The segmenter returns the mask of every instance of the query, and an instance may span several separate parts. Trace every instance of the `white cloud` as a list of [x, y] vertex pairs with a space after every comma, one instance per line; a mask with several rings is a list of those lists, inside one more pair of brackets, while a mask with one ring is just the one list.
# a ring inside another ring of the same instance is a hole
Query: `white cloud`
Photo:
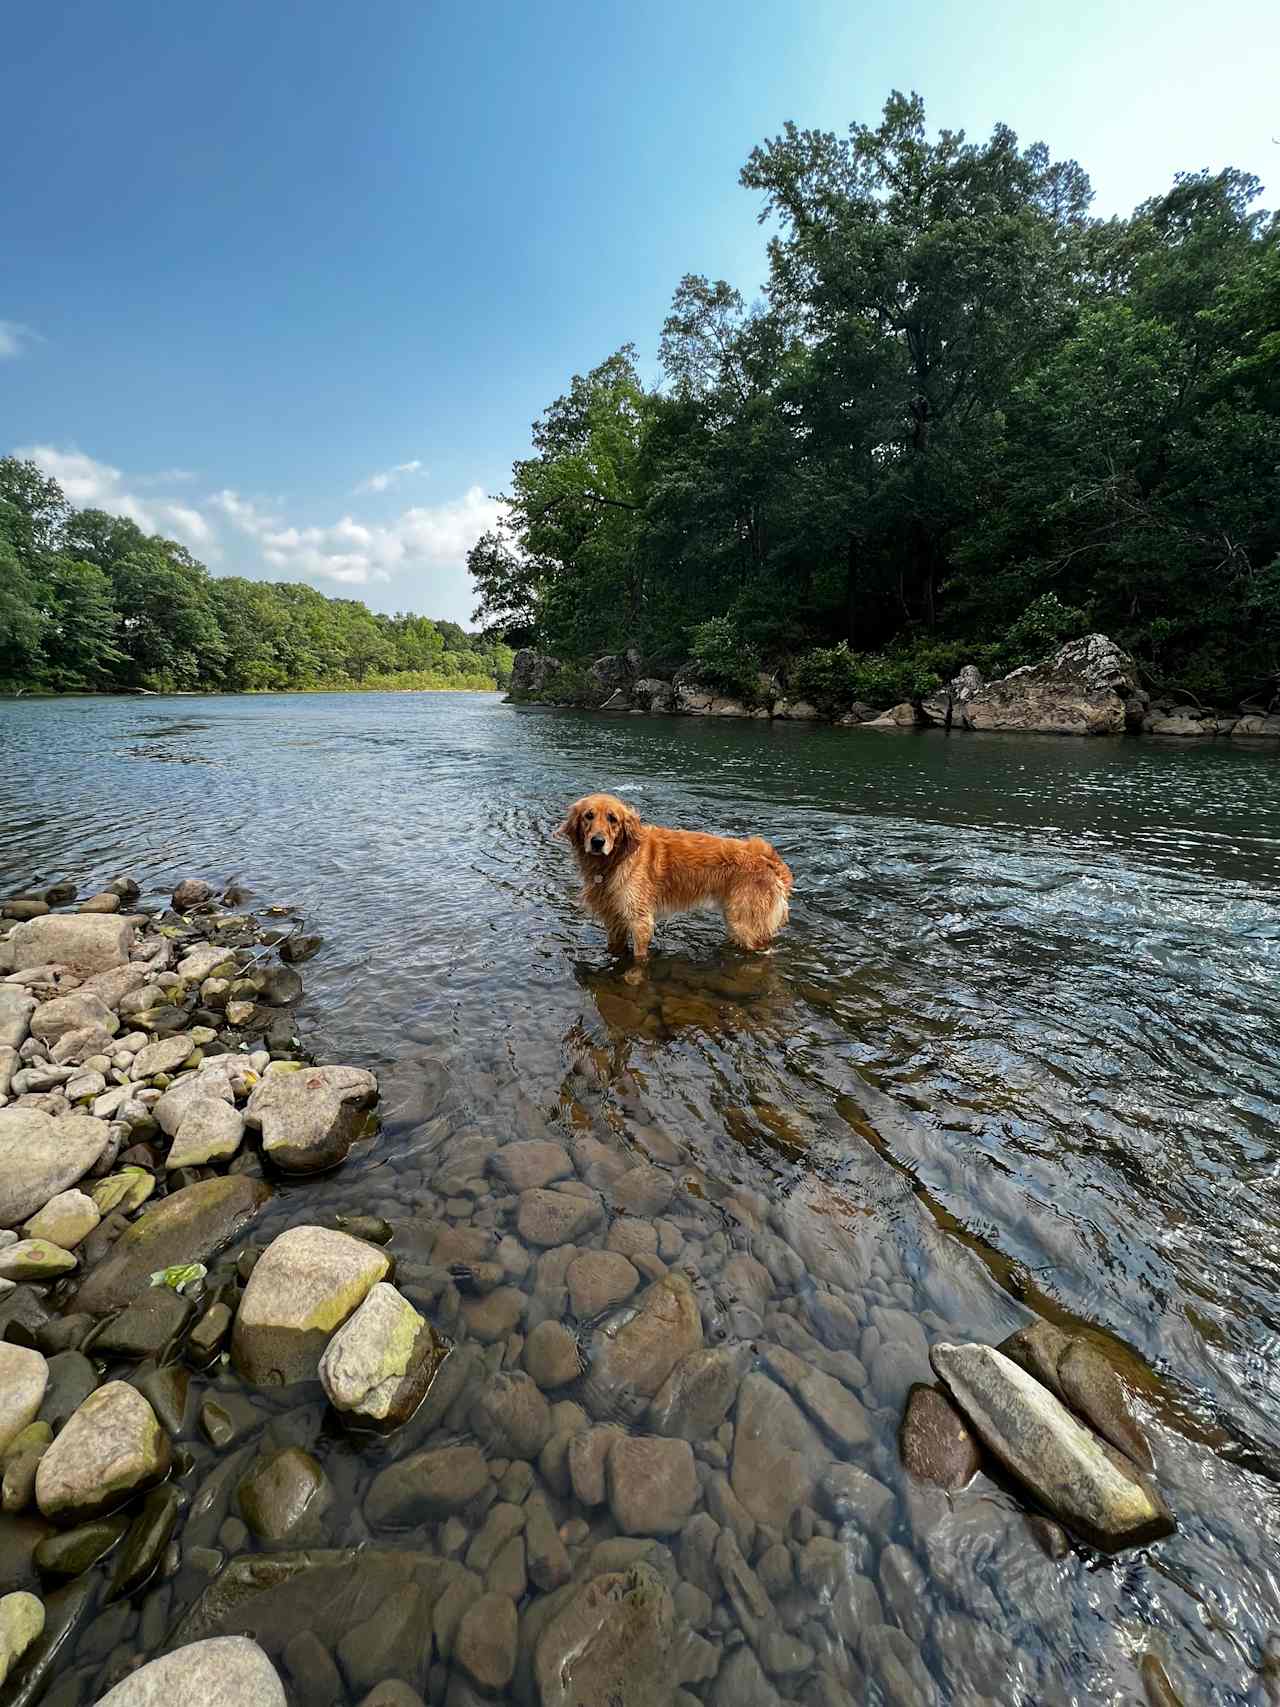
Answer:
[[34, 330], [17, 322], [0, 319], [0, 360], [15, 358], [24, 353], [31, 344], [42, 341]]
[[181, 498], [151, 489], [178, 480], [181, 469], [154, 476], [128, 476], [120, 469], [77, 450], [34, 444], [16, 449], [14, 455], [30, 459], [57, 481], [75, 508], [97, 508], [132, 519], [139, 527], [177, 539], [209, 563], [237, 560], [227, 530], [248, 540], [246, 569], [267, 570], [273, 579], [320, 581], [352, 589], [434, 571], [433, 584], [462, 596], [464, 559], [477, 538], [499, 522], [504, 508], [478, 485], [441, 504], [409, 507], [387, 522], [366, 521], [348, 512], [327, 526], [303, 525], [282, 514], [283, 502], [250, 498], [228, 487], [201, 498]]
[[33, 445], [16, 448], [14, 455], [30, 460], [58, 482], [71, 504], [77, 508], [95, 508], [130, 519], [143, 530], [175, 539], [209, 559], [218, 557], [218, 534], [206, 516], [196, 506], [162, 496], [138, 497], [132, 487], [157, 483], [162, 477], [126, 479], [121, 470], [75, 449], [63, 450], [51, 445]]
[[502, 512], [501, 504], [487, 496], [481, 486], [473, 486], [462, 497], [434, 506], [413, 506], [388, 523], [364, 523], [347, 514], [328, 527], [285, 525], [280, 518], [263, 512], [254, 502], [229, 489], [216, 493], [211, 501], [241, 531], [260, 544], [265, 561], [280, 574], [330, 580], [350, 587], [388, 580], [398, 570], [459, 566], [479, 536], [496, 525]]
[[417, 474], [423, 471], [423, 462], [416, 458], [385, 470], [376, 472], [363, 481], [354, 488], [354, 495], [385, 492], [397, 483], [405, 475]]

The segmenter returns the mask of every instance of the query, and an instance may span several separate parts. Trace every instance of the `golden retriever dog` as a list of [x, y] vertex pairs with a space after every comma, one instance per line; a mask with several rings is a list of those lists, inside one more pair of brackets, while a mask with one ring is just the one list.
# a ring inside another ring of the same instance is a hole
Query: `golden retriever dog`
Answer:
[[792, 873], [771, 845], [761, 838], [739, 839], [642, 823], [636, 810], [612, 795], [597, 792], [573, 803], [558, 833], [569, 839], [584, 880], [582, 902], [606, 927], [610, 950], [621, 955], [630, 941], [636, 961], [646, 960], [657, 918], [705, 906], [719, 907], [732, 940], [748, 950], [763, 950], [788, 920]]

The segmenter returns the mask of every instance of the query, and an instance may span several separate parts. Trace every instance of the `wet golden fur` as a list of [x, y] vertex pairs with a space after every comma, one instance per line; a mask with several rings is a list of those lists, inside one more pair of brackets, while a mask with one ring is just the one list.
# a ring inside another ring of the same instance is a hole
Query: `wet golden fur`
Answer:
[[792, 873], [770, 844], [760, 838], [736, 839], [642, 823], [636, 810], [610, 794], [591, 794], [573, 803], [559, 832], [570, 841], [584, 880], [583, 903], [606, 927], [611, 951], [624, 953], [630, 940], [636, 960], [646, 959], [657, 918], [707, 905], [719, 906], [731, 938], [743, 948], [763, 950], [788, 920]]

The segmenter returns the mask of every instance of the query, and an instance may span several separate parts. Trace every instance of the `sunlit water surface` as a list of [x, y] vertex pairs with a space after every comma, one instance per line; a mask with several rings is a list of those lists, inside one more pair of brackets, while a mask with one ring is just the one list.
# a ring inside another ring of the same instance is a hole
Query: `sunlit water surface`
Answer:
[[[812, 1334], [805, 1289], [838, 1285], [859, 1309], [872, 1443], [854, 1455], [895, 1497], [850, 1553], [918, 1654], [913, 1695], [856, 1643], [821, 1660], [851, 1700], [1121, 1703], [1143, 1699], [1139, 1663], [1156, 1653], [1192, 1703], [1262, 1701], [1261, 1645], [1280, 1621], [1275, 1563], [1280, 1471], [1280, 1193], [1277, 1186], [1280, 756], [1273, 750], [1005, 736], [920, 735], [574, 714], [504, 706], [496, 696], [426, 694], [23, 702], [0, 705], [0, 893], [70, 875], [86, 886], [134, 872], [152, 898], [186, 874], [241, 883], [259, 903], [297, 902], [327, 945], [308, 967], [302, 1031], [317, 1052], [380, 1072], [384, 1133], [333, 1178], [282, 1193], [261, 1228], [358, 1208], [411, 1222], [451, 1138], [593, 1135], [670, 1170], [680, 1188], [669, 1214], [686, 1235], [681, 1262], [699, 1277], [707, 1333], [772, 1335], [767, 1317], [780, 1310]], [[1136, 1384], [1178, 1533], [1149, 1551], [1112, 1560], [1042, 1554], [1008, 1491], [983, 1478], [953, 1498], [912, 1484], [897, 1464], [895, 1432], [909, 1382], [928, 1378], [927, 1342], [999, 1339], [1036, 1312], [1095, 1335]], [[668, 922], [646, 977], [632, 985], [575, 905], [571, 859], [552, 833], [568, 800], [601, 786], [628, 795], [654, 821], [771, 838], [796, 873], [792, 925], [767, 957], [732, 951], [709, 915]], [[86, 1701], [136, 1653], [154, 1651], [207, 1580], [185, 1566], [67, 1660], [66, 1701]], [[780, 1234], [803, 1256], [805, 1282], [752, 1314], [717, 1284], [727, 1256]], [[311, 1440], [340, 1489], [329, 1544], [362, 1540], [357, 1503], [380, 1458], [315, 1420]], [[812, 1669], [772, 1680], [782, 1696], [825, 1702]], [[825, 1628], [818, 1606], [792, 1620], [817, 1652]], [[195, 1486], [216, 1460], [198, 1443]], [[902, 1593], [904, 1547], [918, 1589]]]

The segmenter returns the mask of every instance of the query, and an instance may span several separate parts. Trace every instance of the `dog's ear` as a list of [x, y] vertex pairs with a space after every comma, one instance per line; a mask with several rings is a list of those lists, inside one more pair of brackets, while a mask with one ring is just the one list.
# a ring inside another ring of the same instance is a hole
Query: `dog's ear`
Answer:
[[582, 811], [582, 802], [579, 800], [570, 806], [563, 822], [554, 833], [554, 837], [563, 838], [573, 843], [577, 843]]
[[630, 854], [638, 845], [641, 827], [641, 822], [639, 814], [634, 807], [624, 803], [620, 844], [623, 851]]

